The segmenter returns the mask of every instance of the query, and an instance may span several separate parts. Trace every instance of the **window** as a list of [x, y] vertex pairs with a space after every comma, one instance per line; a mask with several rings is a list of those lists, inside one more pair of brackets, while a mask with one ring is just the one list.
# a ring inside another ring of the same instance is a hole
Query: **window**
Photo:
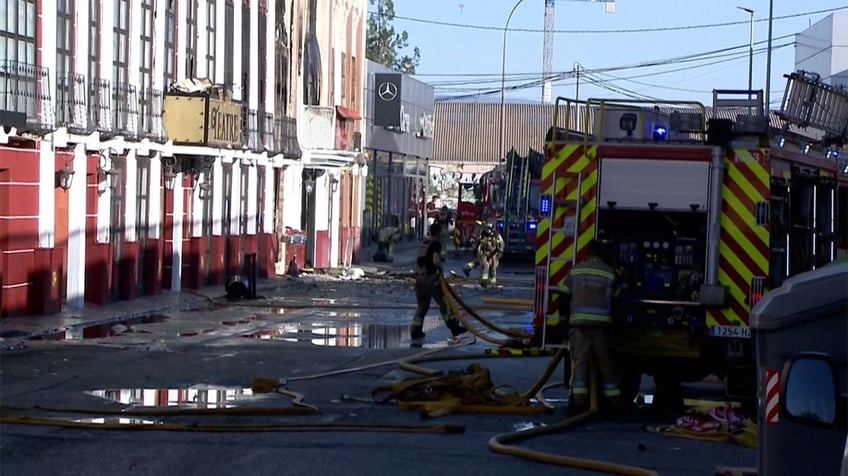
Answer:
[[234, 75], [234, 7], [233, 0], [225, 0], [225, 32], [224, 70], [224, 83], [227, 90], [233, 91]]
[[351, 56], [350, 88], [350, 103], [353, 108], [358, 108], [356, 103], [357, 99], [357, 81], [358, 75], [357, 64], [357, 60], [356, 56]]
[[89, 18], [89, 59], [88, 74], [89, 84], [93, 84], [94, 78], [100, 78], [100, 74], [98, 68], [100, 64], [100, 37], [99, 33], [101, 20], [101, 5], [100, 0], [89, 0], [90, 15]]
[[347, 80], [346, 67], [347, 56], [343, 51], [341, 54], [341, 68], [340, 66], [341, 74], [341, 105], [347, 105], [346, 101], [345, 103], [347, 86], [346, 78]]
[[168, 5], [165, 12], [165, 36], [164, 34], [165, 56], [163, 66], [164, 82], [164, 86], [166, 90], [175, 79], [174, 63], [175, 59], [175, 36], [176, 32], [175, 11], [175, 0], [168, 0]]
[[216, 0], [206, 0], [207, 6], [206, 42], [207, 42], [206, 66], [207, 76], [213, 83], [215, 83], [216, 73], [216, 64], [215, 60], [216, 54], [216, 21], [217, 17], [216, 4]]
[[140, 66], [139, 70], [140, 76], [140, 86], [143, 94], [148, 95], [148, 89], [152, 88], [152, 72], [153, 50], [152, 40], [153, 28], [153, 18], [154, 0], [143, 0], [141, 7], [141, 14], [142, 18], [141, 22], [140, 41], [141, 45], [140, 58]]
[[36, 65], [35, 49], [35, 35], [36, 17], [35, 0], [6, 0], [5, 15], [8, 21], [4, 21], [5, 25], [0, 30], [0, 61], [7, 61], [31, 65]]
[[56, 39], [57, 55], [57, 80], [58, 84], [67, 84], [68, 74], [72, 72], [73, 24], [74, 0], [57, 0], [57, 35]]
[[258, 99], [259, 109], [265, 111], [265, 87], [266, 83], [267, 33], [267, 2], [263, 0], [260, 3], [260, 7], [258, 10], [258, 33], [259, 45], [257, 49], [257, 60], [258, 70], [257, 74], [258, 84]]
[[[242, 26], [241, 34], [242, 38], [241, 65], [241, 72], [242, 76], [241, 81], [242, 98], [244, 107], [247, 108], [249, 103], [250, 85], [250, 60], [251, 56], [250, 45], [251, 32], [250, 25], [250, 9], [249, 2], [246, 1], [242, 3]], [[243, 114], [245, 122], [247, 119], [247, 113]]]
[[834, 423], [836, 416], [836, 390], [833, 372], [827, 360], [813, 357], [800, 357], [792, 363], [786, 378], [785, 393], [785, 408], [789, 415], [811, 422], [830, 425]]
[[115, 5], [114, 14], [113, 36], [114, 42], [113, 65], [113, 86], [120, 84], [124, 84], [128, 82], [128, 61], [129, 47], [128, 43], [129, 21], [129, 0], [117, 0]]
[[196, 75], [197, 36], [197, 0], [186, 0], [186, 36], [185, 55], [186, 59], [185, 72], [185, 76], [193, 79]]

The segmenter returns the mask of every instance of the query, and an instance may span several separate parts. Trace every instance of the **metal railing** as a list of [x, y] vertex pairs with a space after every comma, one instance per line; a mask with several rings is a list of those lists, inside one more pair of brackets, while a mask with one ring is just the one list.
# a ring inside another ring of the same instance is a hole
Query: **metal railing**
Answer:
[[99, 78], [94, 78], [89, 85], [89, 119], [92, 129], [108, 134], [112, 132], [113, 126], [111, 91], [111, 82], [107, 80]]
[[136, 86], [127, 83], [119, 82], [114, 85], [112, 97], [113, 105], [112, 111], [113, 115], [114, 133], [130, 138], [136, 138], [139, 134], [138, 119], [139, 99]]
[[88, 93], [86, 79], [84, 75], [76, 73], [68, 73], [57, 78], [57, 96], [56, 123], [57, 127], [65, 127], [70, 133], [85, 134], [92, 131], [87, 113]]
[[10, 117], [7, 121], [16, 122], [12, 126], [39, 131], [52, 130], [55, 124], [55, 118], [48, 72], [46, 68], [13, 61], [0, 61], [0, 108], [4, 113], [3, 118]]
[[300, 157], [301, 153], [297, 138], [297, 123], [295, 118], [285, 116], [283, 117], [278, 117], [274, 119], [274, 144], [276, 147], [272, 152], [278, 152], [288, 157], [294, 158]]
[[242, 145], [250, 150], [257, 151], [257, 152], [262, 150], [262, 142], [260, 138], [258, 120], [258, 115], [256, 110], [247, 108], [242, 108]]
[[265, 151], [273, 152], [277, 150], [274, 131], [274, 117], [272, 113], [262, 113], [262, 120], [260, 124], [260, 133], [263, 145]]
[[163, 98], [163, 94], [161, 90], [150, 88], [146, 88], [141, 91], [139, 102], [139, 135], [144, 138], [148, 138], [157, 142], [164, 142], [166, 138], [162, 122]]

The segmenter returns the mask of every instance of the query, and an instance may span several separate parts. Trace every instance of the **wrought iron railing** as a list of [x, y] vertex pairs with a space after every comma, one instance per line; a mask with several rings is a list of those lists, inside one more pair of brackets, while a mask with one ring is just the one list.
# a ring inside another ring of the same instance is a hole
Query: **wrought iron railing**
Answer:
[[133, 138], [137, 137], [139, 133], [138, 120], [138, 113], [139, 99], [136, 86], [127, 83], [119, 82], [114, 84], [112, 97], [113, 103], [112, 111], [113, 115], [114, 132], [129, 138]]
[[89, 104], [90, 124], [93, 129], [106, 134], [111, 134], [113, 130], [112, 103], [111, 81], [99, 78], [93, 78], [89, 85]]
[[262, 115], [260, 125], [260, 133], [264, 150], [272, 152], [277, 150], [274, 134], [274, 117], [272, 113], [263, 112]]
[[8, 125], [39, 131], [52, 130], [55, 126], [55, 117], [48, 72], [47, 68], [8, 60], [0, 62], [0, 107], [5, 121], [14, 122]]
[[85, 134], [92, 132], [87, 112], [88, 92], [85, 75], [74, 73], [68, 73], [57, 78], [57, 98], [56, 123], [57, 127], [65, 127], [70, 133]]
[[257, 151], [261, 151], [263, 147], [259, 132], [258, 118], [258, 114], [256, 110], [247, 108], [242, 108], [242, 145], [250, 150]]
[[163, 94], [161, 90], [149, 88], [145, 88], [141, 92], [139, 104], [139, 135], [157, 142], [163, 142], [166, 138], [162, 122], [163, 98]]
[[296, 158], [301, 156], [301, 152], [297, 138], [297, 123], [294, 117], [278, 117], [274, 119], [274, 142], [275, 148], [271, 151], [281, 153], [288, 157]]

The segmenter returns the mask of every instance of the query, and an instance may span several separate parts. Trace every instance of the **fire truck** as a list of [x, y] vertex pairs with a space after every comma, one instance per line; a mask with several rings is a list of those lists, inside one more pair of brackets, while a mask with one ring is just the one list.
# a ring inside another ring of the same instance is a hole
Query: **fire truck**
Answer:
[[541, 170], [543, 155], [531, 148], [526, 156], [520, 156], [513, 148], [506, 156], [504, 163], [481, 176], [481, 188], [485, 198], [483, 202], [482, 219], [494, 221], [504, 240], [505, 246], [504, 254], [533, 257], [535, 251], [536, 231], [540, 214], [538, 206], [540, 202]]
[[457, 251], [462, 250], [470, 250], [473, 246], [473, 241], [476, 237], [477, 228], [479, 228], [478, 222], [482, 219], [483, 201], [484, 196], [480, 180], [477, 174], [462, 173], [458, 181], [458, 191], [455, 224], [453, 232], [453, 240]]
[[565, 317], [560, 317], [560, 297], [555, 291], [573, 265], [584, 257], [590, 239], [602, 240], [610, 251], [608, 259], [621, 275], [623, 293], [614, 308], [613, 318], [623, 397], [634, 397], [642, 374], [653, 375], [658, 392], [675, 392], [681, 382], [700, 380], [712, 374], [724, 380], [729, 397], [751, 398], [756, 392], [754, 352], [748, 314], [767, 290], [780, 286], [788, 277], [823, 266], [848, 251], [848, 153], [841, 155], [848, 127], [848, 92], [823, 83], [815, 76], [801, 71], [789, 74], [775, 128], [765, 116], [761, 91], [715, 90], [711, 109], [697, 102], [588, 99], [584, 102], [557, 97], [552, 128], [548, 130], [542, 171], [535, 261], [534, 338], [549, 346], [562, 344]]

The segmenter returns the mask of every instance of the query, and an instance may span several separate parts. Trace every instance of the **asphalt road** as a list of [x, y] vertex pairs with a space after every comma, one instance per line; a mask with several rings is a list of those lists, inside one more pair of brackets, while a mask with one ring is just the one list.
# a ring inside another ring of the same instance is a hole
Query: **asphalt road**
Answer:
[[[459, 372], [475, 361], [490, 371], [492, 382], [523, 390], [531, 387], [549, 362], [549, 357], [487, 357], [484, 351], [495, 346], [480, 339], [469, 345], [451, 345], [436, 312], [431, 310], [425, 325], [427, 336], [421, 348], [409, 344], [407, 327], [414, 303], [409, 279], [321, 280], [306, 277], [284, 282], [265, 300], [238, 306], [216, 305], [204, 310], [171, 314], [147, 323], [125, 323], [26, 343], [26, 347], [3, 351], [0, 361], [0, 403], [31, 408], [25, 411], [3, 409], [3, 416], [22, 413], [71, 421], [98, 416], [33, 410], [33, 406], [96, 410], [126, 408], [102, 395], [126, 402], [133, 398], [143, 402], [185, 401], [201, 407], [229, 398], [229, 405], [266, 408], [291, 405], [291, 398], [281, 395], [248, 395], [254, 377], [285, 378], [287, 390], [302, 394], [306, 403], [319, 407], [316, 415], [144, 417], [150, 420], [201, 426], [216, 423], [239, 425], [265, 423], [408, 425], [412, 428], [445, 424], [462, 425], [463, 433], [439, 434], [353, 431], [253, 432], [164, 431], [58, 427], [11, 424], [0, 425], [0, 472], [4, 475], [192, 474], [227, 475], [240, 473], [286, 475], [433, 475], [593, 474], [587, 471], [533, 461], [490, 451], [489, 440], [495, 435], [527, 427], [553, 424], [562, 421], [564, 387], [552, 387], [544, 396], [559, 409], [551, 413], [531, 415], [452, 414], [424, 421], [416, 411], [402, 411], [396, 403], [379, 404], [369, 401], [373, 387], [414, 376], [398, 367], [397, 360], [430, 349], [453, 359], [427, 363], [430, 368]], [[624, 420], [594, 419], [567, 430], [535, 438], [517, 445], [542, 451], [640, 466], [667, 475], [713, 475], [716, 465], [754, 467], [756, 462], [755, 450], [731, 444], [669, 437], [646, 432], [643, 426], [660, 421], [639, 415]], [[481, 289], [472, 282], [457, 283], [457, 289], [485, 316], [507, 327], [524, 328], [530, 320], [527, 312], [482, 306], [482, 297], [529, 297], [533, 286], [523, 266], [511, 264], [502, 271], [503, 289]], [[363, 366], [369, 369], [322, 377], [316, 374]], [[551, 382], [562, 378], [561, 367], [554, 372]], [[648, 379], [643, 391], [650, 392]]]

